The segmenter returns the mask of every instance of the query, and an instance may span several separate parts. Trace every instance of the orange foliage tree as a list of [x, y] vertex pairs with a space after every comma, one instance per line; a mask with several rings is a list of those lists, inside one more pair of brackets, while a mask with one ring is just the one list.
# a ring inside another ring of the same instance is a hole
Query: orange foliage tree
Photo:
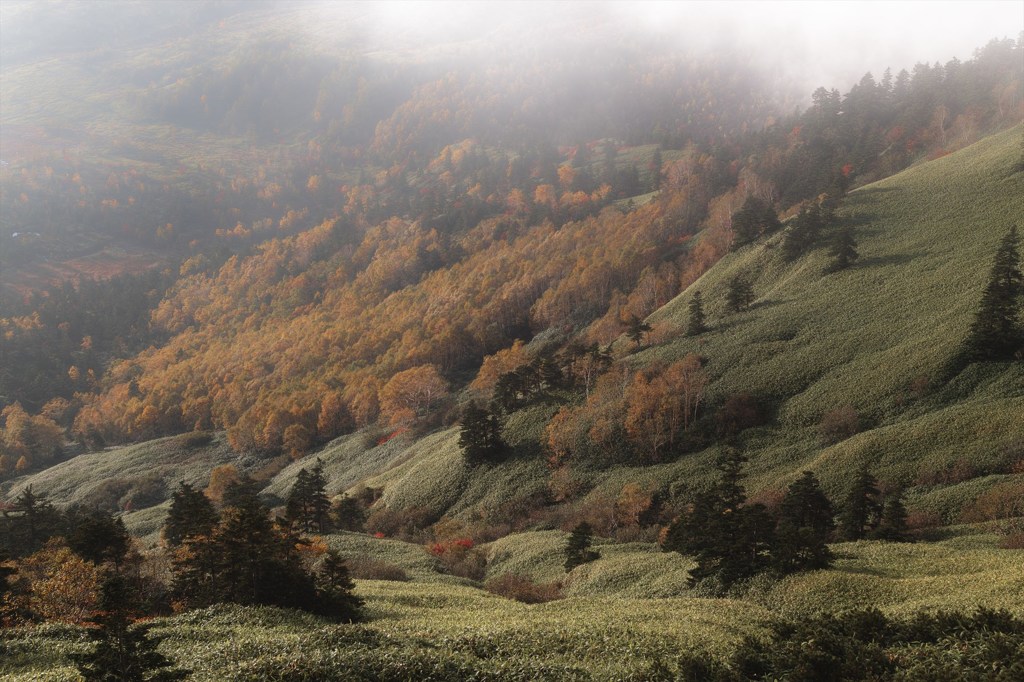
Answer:
[[434, 406], [448, 397], [448, 385], [433, 365], [422, 365], [395, 374], [381, 389], [379, 398], [382, 416], [393, 426], [408, 426], [418, 419], [427, 415]]

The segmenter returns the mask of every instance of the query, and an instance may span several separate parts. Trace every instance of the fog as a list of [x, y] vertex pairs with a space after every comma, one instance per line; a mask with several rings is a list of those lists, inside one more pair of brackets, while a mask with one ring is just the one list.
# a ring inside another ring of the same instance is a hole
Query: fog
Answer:
[[817, 2], [706, 2], [380, 2], [354, 6], [349, 3], [317, 3], [310, 12], [317, 22], [350, 21], [357, 12], [368, 44], [402, 48], [458, 42], [514, 43], [539, 34], [557, 40], [568, 40], [590, 33], [634, 33], [686, 51], [740, 53], [775, 71], [807, 93], [820, 85], [844, 91], [869, 71], [879, 78], [887, 67], [895, 73], [918, 62], [945, 63], [954, 57], [964, 62], [991, 39], [1016, 38], [1024, 32], [1024, 4], [1016, 0], [988, 1], [885, 2], [845, 1]]
[[41, 58], [81, 48], [110, 49], [133, 41], [187, 38], [199, 27], [254, 12], [280, 12], [291, 20], [280, 25], [301, 26], [320, 40], [333, 39], [339, 46], [367, 51], [394, 50], [417, 51], [444, 46], [451, 52], [491, 47], [506, 49], [542, 41], [552, 44], [596, 37], [634, 35], [686, 52], [727, 51], [754, 60], [807, 93], [821, 85], [845, 90], [868, 70], [878, 78], [888, 66], [895, 73], [920, 61], [944, 63], [955, 57], [963, 61], [993, 38], [1017, 38], [1024, 30], [1024, 4], [1018, 0], [958, 2], [792, 2], [355, 2], [211, 2], [159, 0], [120, 2], [51, 2], [6, 0], [0, 4], [0, 42], [8, 66], [14, 58]]

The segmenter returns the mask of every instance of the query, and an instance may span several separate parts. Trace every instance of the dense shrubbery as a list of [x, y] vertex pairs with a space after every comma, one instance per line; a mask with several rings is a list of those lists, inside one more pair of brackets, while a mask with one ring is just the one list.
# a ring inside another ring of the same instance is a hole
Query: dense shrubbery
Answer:
[[1024, 620], [1007, 612], [981, 608], [972, 614], [950, 612], [920, 613], [908, 620], [893, 619], [874, 609], [813, 617], [775, 623], [770, 640], [748, 639], [725, 664], [706, 659], [685, 658], [680, 661], [680, 671], [690, 671], [690, 678], [718, 682], [785, 679], [811, 682], [909, 680], [1012, 680], [1024, 675]]

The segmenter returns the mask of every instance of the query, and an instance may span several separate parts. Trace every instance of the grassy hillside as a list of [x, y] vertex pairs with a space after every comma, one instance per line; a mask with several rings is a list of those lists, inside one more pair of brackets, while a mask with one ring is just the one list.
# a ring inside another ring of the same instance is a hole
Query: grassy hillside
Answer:
[[79, 505], [112, 509], [145, 509], [169, 499], [171, 492], [181, 481], [204, 488], [214, 467], [231, 462], [245, 466], [245, 460], [229, 449], [222, 434], [185, 434], [124, 447], [83, 454], [38, 473], [5, 482], [0, 488], [7, 499], [12, 499], [30, 485], [36, 493], [45, 493], [53, 503], [62, 506]]
[[[1024, 128], [1018, 127], [850, 194], [840, 212], [842, 224], [853, 225], [861, 258], [850, 270], [823, 276], [827, 255], [823, 247], [789, 265], [779, 255], [780, 234], [730, 254], [650, 320], [683, 327], [692, 293], [702, 291], [712, 331], [697, 339], [681, 337], [629, 357], [634, 365], [673, 360], [695, 351], [704, 355], [711, 376], [707, 404], [713, 405], [732, 393], [746, 391], [775, 401], [775, 423], [745, 432], [750, 490], [783, 489], [802, 469], [814, 469], [832, 495], [839, 495], [852, 472], [866, 460], [882, 481], [909, 486], [910, 508], [938, 514], [945, 523], [956, 522], [962, 508], [992, 485], [1022, 480], [1010, 470], [1024, 442], [1024, 367], [1019, 363], [973, 367], [943, 386], [940, 372], [968, 330], [997, 243], [1012, 221], [1024, 215], [1024, 173], [1014, 172]], [[383, 503], [394, 509], [424, 507], [436, 518], [446, 514], [467, 518], [492, 512], [545, 491], [549, 477], [538, 444], [555, 405], [538, 405], [511, 415], [504, 431], [516, 454], [505, 464], [467, 468], [457, 447], [457, 429], [446, 429], [416, 441], [403, 436], [382, 442], [365, 431], [338, 439], [316, 454], [325, 464], [332, 495], [364, 484], [383, 488]], [[79, 457], [48, 471], [8, 484], [8, 498], [30, 482], [62, 503], [81, 502], [115, 480], [151, 479], [150, 490], [170, 487], [179, 479], [202, 483], [212, 467], [232, 458], [220, 439], [193, 451], [181, 437]], [[575, 483], [592, 498], [616, 494], [627, 481], [655, 490], [707, 481], [714, 452], [705, 451], [653, 466], [602, 469], [574, 466]], [[817, 426], [823, 412], [851, 403], [859, 414], [862, 432], [829, 447], [822, 447]], [[723, 307], [728, 279], [739, 273], [752, 278], [757, 299], [749, 311], [730, 316]], [[309, 456], [285, 468], [264, 490], [271, 501], [282, 501], [300, 468], [313, 465]], [[159, 516], [153, 511], [138, 519], [141, 528], [152, 532]]]
[[[426, 573], [410, 582], [358, 581], [357, 592], [365, 599], [370, 620], [363, 626], [337, 626], [310, 615], [276, 609], [221, 606], [157, 620], [156, 632], [167, 637], [160, 648], [201, 680], [242, 679], [360, 679], [348, 667], [361, 666], [387, 679], [650, 679], [660, 663], [671, 667], [676, 656], [695, 650], [723, 657], [746, 635], [758, 636], [772, 617], [868, 606], [899, 616], [937, 607], [971, 610], [980, 603], [1024, 614], [1024, 568], [1021, 551], [996, 550], [992, 535], [968, 534], [933, 544], [901, 545], [871, 542], [834, 545], [839, 558], [834, 570], [792, 576], [779, 583], [755, 587], [744, 599], [703, 599], [683, 589], [689, 561], [644, 545], [602, 546], [603, 558], [577, 569], [567, 580], [567, 600], [525, 606], [466, 585], [430, 580]], [[64, 655], [85, 645], [77, 628], [51, 625], [32, 630], [14, 629], [0, 633], [0, 678], [7, 680], [76, 680]], [[509, 568], [541, 579], [558, 577], [560, 570], [550, 561], [564, 535], [546, 531], [510, 536], [488, 546], [496, 572]], [[364, 552], [373, 543], [398, 560], [400, 543], [345, 534], [330, 539], [342, 551]], [[406, 544], [409, 568], [427, 556], [423, 550]]]
[[[823, 275], [829, 257], [824, 245], [794, 263], [786, 263], [780, 253], [781, 233], [728, 255], [681, 295], [648, 320], [685, 328], [688, 304], [694, 292], [701, 290], [712, 330], [698, 339], [683, 337], [639, 352], [629, 359], [636, 366], [675, 360], [693, 351], [703, 355], [712, 378], [706, 403], [712, 406], [734, 393], [750, 392], [774, 404], [775, 423], [745, 432], [750, 490], [781, 490], [804, 469], [814, 469], [830, 494], [837, 497], [863, 461], [887, 484], [908, 486], [911, 507], [939, 514], [945, 523], [955, 522], [962, 508], [991, 485], [1023, 479], [1010, 471], [1024, 444], [1024, 367], [1020, 362], [973, 367], [944, 385], [942, 370], [968, 331], [998, 242], [1012, 223], [1024, 215], [1024, 173], [1014, 172], [1024, 129], [1018, 126], [970, 147], [851, 193], [840, 210], [840, 219], [821, 236], [823, 245], [840, 225], [852, 225], [861, 259], [849, 270]], [[505, 432], [525, 457], [497, 466], [470, 470], [460, 461], [455, 430], [439, 433], [411, 447], [400, 466], [370, 480], [384, 488], [384, 502], [401, 507], [419, 505], [463, 515], [541, 490], [547, 476], [536, 445], [553, 408], [542, 406], [512, 415]], [[584, 463], [573, 470], [578, 483], [594, 497], [615, 493], [632, 480], [649, 489], [669, 489], [673, 483], [693, 486], [710, 477], [711, 451], [652, 466], [591, 470]], [[858, 413], [861, 432], [832, 446], [822, 446], [818, 425], [824, 412], [850, 404]], [[752, 279], [757, 300], [748, 311], [728, 315], [724, 304], [728, 280], [739, 273]]]

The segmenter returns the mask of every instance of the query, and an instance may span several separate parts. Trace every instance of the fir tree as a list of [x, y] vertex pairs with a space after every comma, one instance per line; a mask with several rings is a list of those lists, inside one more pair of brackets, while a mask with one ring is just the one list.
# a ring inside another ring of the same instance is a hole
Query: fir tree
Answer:
[[735, 250], [757, 239], [778, 229], [781, 225], [775, 211], [771, 205], [752, 195], [748, 195], [741, 209], [732, 215], [732, 225], [734, 236], [731, 249]]
[[325, 533], [329, 530], [331, 504], [326, 492], [326, 479], [322, 461], [318, 458], [311, 470], [301, 469], [287, 498], [285, 515], [288, 521], [306, 533]]
[[818, 481], [812, 472], [806, 471], [803, 476], [790, 486], [780, 508], [775, 534], [775, 541], [772, 551], [773, 566], [782, 573], [788, 573], [829, 567], [833, 557], [827, 546], [827, 542], [834, 528], [832, 505], [821, 489]]
[[470, 403], [466, 408], [463, 413], [459, 439], [459, 444], [466, 462], [473, 466], [481, 463], [498, 461], [506, 454], [507, 446], [502, 437], [500, 420], [495, 413], [474, 403]]
[[830, 253], [832, 260], [824, 272], [829, 273], [840, 271], [849, 267], [858, 259], [859, 255], [856, 249], [857, 245], [853, 235], [852, 229], [847, 227], [838, 231], [831, 246]]
[[840, 534], [843, 539], [853, 541], [862, 539], [874, 528], [878, 525], [879, 516], [881, 509], [878, 500], [879, 491], [877, 487], [877, 480], [864, 466], [859, 472], [848, 493], [840, 520]]
[[355, 622], [362, 619], [361, 609], [363, 601], [353, 593], [355, 587], [345, 562], [335, 550], [329, 550], [321, 561], [316, 576], [317, 589], [323, 597], [324, 603], [321, 613], [341, 622]]
[[95, 564], [111, 561], [119, 565], [123, 560], [129, 548], [130, 539], [123, 522], [120, 518], [113, 518], [110, 514], [97, 510], [87, 513], [73, 510], [67, 514], [67, 523], [70, 529], [66, 537], [69, 548], [81, 557]]
[[727, 308], [730, 312], [737, 313], [747, 308], [755, 299], [752, 286], [746, 279], [739, 275], [730, 278], [728, 285], [727, 300]]
[[3, 522], [6, 527], [3, 540], [6, 550], [14, 556], [28, 555], [41, 548], [48, 539], [61, 533], [62, 516], [47, 499], [45, 493], [36, 494], [30, 484], [15, 499], [12, 506], [3, 512]]
[[975, 319], [961, 353], [963, 362], [1001, 361], [1011, 359], [1024, 345], [1024, 331], [1021, 320], [1022, 300], [1024, 293], [1024, 280], [1021, 270], [1017, 228], [1014, 224], [1000, 243]]
[[793, 261], [814, 248], [824, 222], [820, 207], [814, 203], [803, 206], [790, 227], [786, 230], [782, 245], [783, 256], [788, 261]]
[[366, 512], [359, 500], [344, 494], [333, 503], [331, 511], [332, 524], [338, 529], [358, 532], [363, 530], [366, 519]]
[[592, 539], [592, 530], [589, 524], [581, 521], [573, 530], [567, 541], [564, 552], [565, 556], [564, 568], [566, 572], [572, 571], [575, 567], [598, 559], [601, 555], [596, 551], [591, 549]]
[[209, 534], [218, 522], [218, 515], [212, 503], [206, 495], [196, 490], [189, 484], [181, 482], [177, 490], [172, 493], [170, 509], [163, 530], [163, 538], [170, 547], [179, 547], [186, 539]]
[[89, 621], [94, 626], [88, 632], [90, 638], [95, 644], [93, 650], [85, 653], [74, 653], [69, 655], [86, 682], [167, 682], [186, 678], [190, 672], [173, 668], [173, 662], [156, 650], [160, 639], [150, 636], [148, 626], [131, 626], [128, 615], [130, 610], [127, 584], [123, 578], [115, 574], [107, 578], [102, 585], [99, 613]]
[[254, 503], [259, 504], [258, 500], [259, 486], [248, 474], [242, 474], [235, 480], [228, 483], [221, 498], [221, 506], [225, 509], [236, 507], [243, 507]]
[[886, 496], [879, 523], [877, 527], [871, 533], [871, 538], [895, 542], [910, 542], [907, 526], [907, 512], [903, 502], [903, 488], [898, 488]]
[[695, 557], [697, 565], [690, 573], [690, 584], [713, 577], [725, 588], [765, 570], [769, 565], [774, 523], [762, 505], [746, 505], [745, 489], [740, 483], [742, 476], [742, 466], [747, 460], [737, 448], [726, 447], [715, 465], [721, 475], [717, 484], [712, 490], [697, 496], [690, 509], [669, 527], [663, 546], [664, 551], [674, 551]]
[[708, 329], [706, 325], [702, 302], [701, 292], [696, 291], [690, 301], [688, 305], [689, 314], [686, 332], [687, 336], [696, 336], [706, 332]]

